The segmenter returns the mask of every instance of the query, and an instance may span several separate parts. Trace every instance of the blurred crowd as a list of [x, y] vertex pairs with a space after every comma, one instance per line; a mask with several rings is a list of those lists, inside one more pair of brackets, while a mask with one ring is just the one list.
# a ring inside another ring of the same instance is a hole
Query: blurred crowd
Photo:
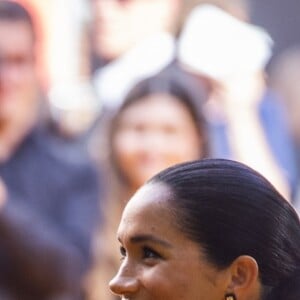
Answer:
[[[120, 257], [116, 233], [120, 217], [125, 203], [142, 184], [159, 171], [177, 163], [212, 157], [233, 159], [247, 164], [262, 174], [300, 211], [300, 103], [300, 37], [290, 31], [290, 40], [284, 45], [285, 36], [270, 34], [277, 28], [289, 26], [279, 18], [274, 18], [276, 24], [264, 23], [259, 1], [243, 0], [36, 0], [0, 0], [0, 279], [0, 299], [48, 300], [103, 300], [116, 299], [108, 290], [108, 282], [118, 268]], [[271, 20], [272, 6], [265, 11], [265, 20]], [[295, 7], [291, 3], [290, 12], [295, 12]], [[288, 4], [280, 2], [287, 9]]]

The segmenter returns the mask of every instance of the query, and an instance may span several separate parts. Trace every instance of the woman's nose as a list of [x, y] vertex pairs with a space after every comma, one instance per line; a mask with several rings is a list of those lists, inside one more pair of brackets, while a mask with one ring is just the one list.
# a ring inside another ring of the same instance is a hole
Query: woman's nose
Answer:
[[111, 291], [115, 294], [120, 296], [129, 295], [136, 293], [138, 289], [139, 282], [137, 278], [133, 276], [129, 276], [128, 274], [124, 274], [124, 272], [120, 269], [119, 271], [114, 278], [110, 281], [109, 286]]

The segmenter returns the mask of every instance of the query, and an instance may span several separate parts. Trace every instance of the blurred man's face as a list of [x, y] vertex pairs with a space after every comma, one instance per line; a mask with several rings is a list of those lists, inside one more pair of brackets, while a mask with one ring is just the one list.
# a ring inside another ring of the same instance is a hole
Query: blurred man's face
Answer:
[[26, 22], [20, 21], [7, 21], [1, 20], [0, 23], [0, 125], [13, 119], [20, 118], [24, 118], [29, 111], [35, 108], [37, 99], [37, 82], [35, 66], [34, 47], [34, 39], [30, 27]]
[[169, 30], [175, 20], [177, 11], [177, 0], [92, 0], [93, 6], [92, 8], [95, 19], [94, 28], [94, 43], [97, 54], [106, 60], [110, 61], [118, 57], [123, 54], [137, 43], [146, 37], [154, 33], [161, 31]]

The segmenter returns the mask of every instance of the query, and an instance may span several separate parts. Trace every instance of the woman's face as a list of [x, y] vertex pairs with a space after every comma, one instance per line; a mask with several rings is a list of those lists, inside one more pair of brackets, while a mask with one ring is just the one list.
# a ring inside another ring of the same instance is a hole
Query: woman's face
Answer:
[[193, 119], [186, 106], [177, 99], [172, 96], [163, 94], [153, 94], [131, 105], [122, 112], [119, 118], [116, 131], [114, 135], [112, 145], [116, 163], [121, 172], [125, 177], [130, 186], [135, 189], [139, 188], [143, 183], [155, 174], [162, 170], [174, 164], [196, 159], [202, 157], [201, 143], [197, 129]]
[[147, 300], [219, 300], [224, 299], [228, 282], [227, 270], [218, 271], [206, 261], [199, 245], [189, 239], [176, 228], [176, 221], [171, 213], [167, 203], [170, 193], [167, 187], [158, 183], [145, 185], [134, 195], [125, 208], [118, 230], [118, 238], [120, 242], [120, 249], [122, 260], [118, 273], [110, 282], [110, 287], [113, 293], [123, 297], [122, 299]]

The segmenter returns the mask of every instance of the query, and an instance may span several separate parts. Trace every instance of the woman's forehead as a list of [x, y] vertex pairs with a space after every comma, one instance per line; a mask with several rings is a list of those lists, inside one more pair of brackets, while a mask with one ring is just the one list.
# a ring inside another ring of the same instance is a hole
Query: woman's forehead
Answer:
[[155, 207], [160, 207], [162, 208], [167, 206], [167, 201], [171, 196], [171, 192], [170, 188], [166, 185], [162, 183], [148, 183], [141, 187], [133, 196], [129, 201], [126, 206], [124, 210], [124, 214], [126, 214], [148, 208], [151, 210]]
[[140, 188], [129, 201], [126, 206], [123, 212], [120, 227], [131, 225], [139, 226], [140, 223], [145, 223], [151, 220], [153, 222], [160, 223], [161, 220], [169, 215], [171, 216], [169, 209], [168, 200], [171, 196], [171, 192], [169, 187], [161, 183], [149, 183]]
[[173, 248], [180, 248], [184, 245], [195, 243], [183, 233], [178, 225], [178, 221], [168, 201], [172, 195], [170, 189], [167, 185], [157, 183], [147, 185], [140, 189], [130, 200], [125, 209], [119, 226], [117, 236], [122, 245], [136, 244], [134, 241], [150, 241], [166, 245]]

